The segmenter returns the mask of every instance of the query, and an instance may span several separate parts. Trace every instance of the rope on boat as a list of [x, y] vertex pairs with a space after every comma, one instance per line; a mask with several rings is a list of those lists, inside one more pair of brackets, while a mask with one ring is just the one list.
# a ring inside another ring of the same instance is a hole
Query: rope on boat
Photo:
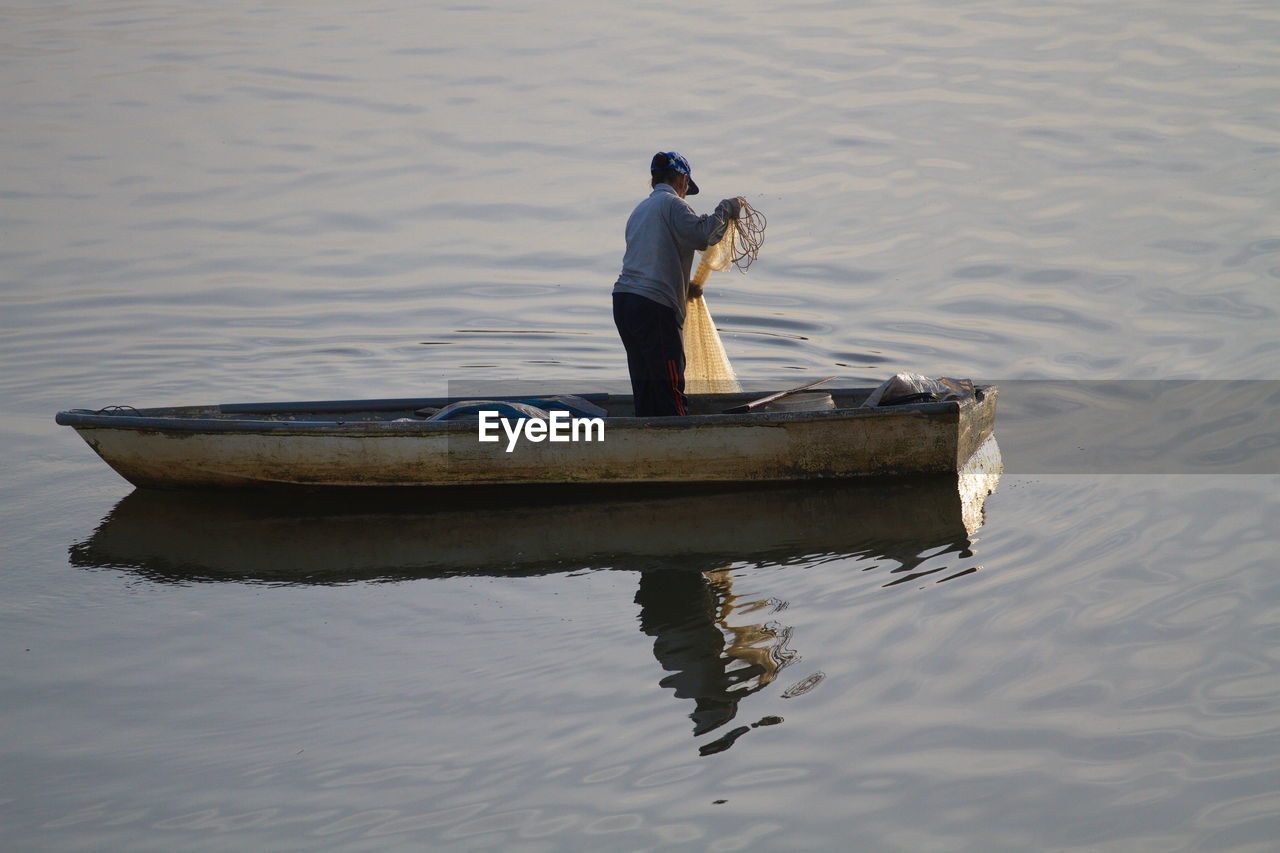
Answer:
[[734, 223], [734, 240], [735, 252], [732, 264], [743, 274], [758, 257], [759, 251], [764, 242], [764, 236], [767, 220], [763, 213], [757, 210], [744, 199], [739, 198], [740, 212], [738, 219]]

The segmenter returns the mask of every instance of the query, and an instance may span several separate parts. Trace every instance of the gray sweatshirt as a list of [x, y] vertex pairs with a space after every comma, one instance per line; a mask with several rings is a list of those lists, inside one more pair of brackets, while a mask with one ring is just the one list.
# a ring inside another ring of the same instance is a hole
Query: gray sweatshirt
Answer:
[[625, 227], [626, 247], [621, 273], [612, 292], [637, 294], [673, 309], [680, 325], [684, 323], [693, 252], [719, 243], [738, 205], [732, 198], [721, 201], [713, 214], [698, 216], [669, 184], [661, 183], [634, 209]]

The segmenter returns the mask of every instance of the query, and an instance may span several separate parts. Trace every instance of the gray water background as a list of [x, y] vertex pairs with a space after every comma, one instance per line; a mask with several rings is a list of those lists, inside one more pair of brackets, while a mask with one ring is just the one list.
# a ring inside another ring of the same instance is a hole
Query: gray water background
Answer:
[[[762, 625], [791, 656], [774, 681], [739, 699], [735, 720], [697, 735], [639, 604], [636, 548], [611, 544], [592, 512], [540, 544], [562, 511], [513, 507], [480, 518], [499, 555], [440, 563], [437, 516], [414, 507], [266, 521], [201, 505], [178, 512], [175, 537], [127, 528], [129, 488], [51, 417], [59, 408], [441, 394], [452, 381], [519, 379], [590, 391], [626, 377], [608, 306], [627, 212], [645, 194], [651, 153], [677, 147], [693, 161], [701, 211], [741, 193], [770, 216], [765, 250], [748, 275], [716, 274], [707, 295], [738, 373], [765, 386], [834, 374], [869, 385], [898, 370], [1009, 380], [1276, 380], [1280, 265], [1280, 10], [1268, 2], [725, 4], [125, 3], [8, 3], [0, 12], [0, 389], [4, 397], [0, 625], [0, 836], [5, 850], [1272, 850], [1280, 831], [1280, 587], [1275, 579], [1277, 476], [1119, 475], [1098, 464], [1073, 475], [1011, 465], [972, 537], [897, 534], [888, 545], [855, 517], [819, 516], [834, 543], [758, 528], [762, 515], [674, 513], [637, 522], [644, 568], [703, 569], [689, 554], [723, 554], [726, 531], [744, 544], [725, 564], [741, 624]], [[1274, 446], [1268, 409], [1241, 422], [1239, 468]], [[772, 719], [710, 755], [702, 750], [736, 728]], [[889, 509], [908, 509], [924, 499], [908, 490]]]

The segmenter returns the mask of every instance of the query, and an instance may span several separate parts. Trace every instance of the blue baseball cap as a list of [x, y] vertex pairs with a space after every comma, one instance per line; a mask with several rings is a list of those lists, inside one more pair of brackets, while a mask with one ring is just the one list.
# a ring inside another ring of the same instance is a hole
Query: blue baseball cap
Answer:
[[688, 177], [688, 184], [687, 195], [699, 194], [699, 188], [692, 178], [691, 173], [691, 168], [686, 158], [674, 151], [656, 153], [651, 162], [651, 174], [663, 170], [669, 169]]

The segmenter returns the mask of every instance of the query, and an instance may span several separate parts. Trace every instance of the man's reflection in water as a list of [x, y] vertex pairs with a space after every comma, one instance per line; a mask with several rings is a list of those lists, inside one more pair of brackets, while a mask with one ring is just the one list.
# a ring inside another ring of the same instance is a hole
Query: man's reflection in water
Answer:
[[[735, 718], [740, 700], [771, 683], [780, 671], [797, 656], [786, 646], [791, 630], [771, 624], [732, 625], [730, 619], [778, 605], [770, 600], [742, 602], [732, 591], [732, 579], [727, 568], [704, 572], [673, 570], [642, 571], [635, 601], [641, 606], [640, 623], [642, 632], [655, 638], [654, 655], [663, 668], [671, 673], [660, 681], [660, 686], [673, 689], [678, 698], [694, 699], [693, 723], [695, 736], [717, 729]], [[723, 749], [744, 732], [745, 728], [728, 739]]]

